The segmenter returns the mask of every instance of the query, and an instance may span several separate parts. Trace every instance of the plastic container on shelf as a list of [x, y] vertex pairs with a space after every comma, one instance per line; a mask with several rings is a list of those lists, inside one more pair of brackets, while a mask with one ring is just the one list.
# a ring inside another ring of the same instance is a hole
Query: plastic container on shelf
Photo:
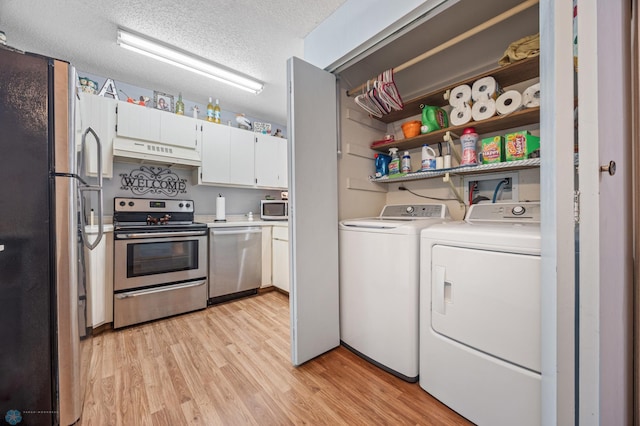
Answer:
[[477, 145], [479, 137], [476, 132], [474, 127], [468, 127], [463, 130], [463, 133], [460, 139], [462, 147], [462, 158], [460, 164], [462, 166], [477, 165]]
[[401, 163], [401, 173], [410, 173], [411, 171], [411, 160], [410, 156], [409, 151], [405, 151], [402, 158]]
[[436, 170], [436, 154], [434, 150], [430, 147], [425, 144], [422, 147], [422, 151], [421, 170]]

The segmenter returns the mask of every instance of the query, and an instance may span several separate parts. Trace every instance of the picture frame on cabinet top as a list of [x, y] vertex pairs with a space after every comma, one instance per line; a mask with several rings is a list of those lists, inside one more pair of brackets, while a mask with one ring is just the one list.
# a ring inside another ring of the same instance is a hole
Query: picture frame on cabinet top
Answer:
[[174, 96], [162, 92], [154, 91], [154, 104], [155, 108], [161, 110], [170, 112], [174, 112]]

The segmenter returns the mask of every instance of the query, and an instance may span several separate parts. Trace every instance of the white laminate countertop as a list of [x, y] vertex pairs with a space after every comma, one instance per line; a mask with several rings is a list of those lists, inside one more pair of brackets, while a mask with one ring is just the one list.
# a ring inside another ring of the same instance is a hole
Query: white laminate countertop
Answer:
[[258, 219], [248, 220], [247, 215], [226, 215], [226, 222], [215, 222], [215, 215], [197, 216], [196, 214], [195, 218], [195, 222], [206, 223], [209, 228], [220, 227], [256, 226], [273, 226], [288, 227], [288, 221], [266, 221]]

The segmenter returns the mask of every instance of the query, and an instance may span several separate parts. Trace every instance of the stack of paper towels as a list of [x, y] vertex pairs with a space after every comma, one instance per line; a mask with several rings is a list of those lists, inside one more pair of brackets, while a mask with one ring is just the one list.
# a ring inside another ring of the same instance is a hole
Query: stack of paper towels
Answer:
[[540, 90], [539, 83], [528, 87], [523, 94], [515, 90], [510, 90], [503, 93], [495, 78], [488, 76], [476, 80], [471, 87], [467, 85], [459, 85], [450, 91], [449, 100], [452, 109], [449, 115], [451, 124], [457, 126], [465, 125], [472, 120], [481, 121], [492, 117], [497, 114], [502, 115], [507, 115], [525, 107], [529, 108], [540, 106]]

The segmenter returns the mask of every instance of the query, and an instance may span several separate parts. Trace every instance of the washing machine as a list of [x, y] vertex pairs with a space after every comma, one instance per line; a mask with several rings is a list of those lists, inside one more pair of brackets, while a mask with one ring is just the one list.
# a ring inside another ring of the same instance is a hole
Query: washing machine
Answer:
[[383, 369], [409, 382], [417, 382], [419, 349], [418, 345], [419, 297], [419, 250], [421, 229], [450, 220], [446, 204], [414, 204], [409, 205], [386, 205], [378, 217], [345, 220], [339, 223], [340, 275], [340, 329], [341, 343], [355, 353]]
[[420, 387], [466, 418], [479, 425], [541, 425], [541, 338], [540, 203], [517, 203], [513, 204], [479, 204], [471, 207], [464, 221], [431, 226], [421, 232], [420, 323]]

